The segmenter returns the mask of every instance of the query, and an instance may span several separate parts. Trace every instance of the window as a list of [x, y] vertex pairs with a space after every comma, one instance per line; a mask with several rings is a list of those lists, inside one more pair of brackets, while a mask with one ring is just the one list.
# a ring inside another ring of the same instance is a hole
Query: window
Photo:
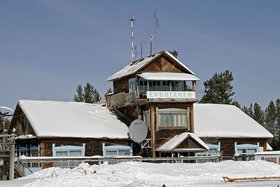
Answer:
[[[81, 146], [68, 146], [70, 145], [64, 146], [55, 146], [55, 144], [53, 144], [52, 148], [53, 156], [56, 157], [72, 157], [85, 156], [85, 144], [84, 144]], [[58, 162], [54, 163], [54, 166], [57, 167], [68, 168], [72, 168], [76, 167], [81, 163], [83, 162], [79, 161], [67, 161], [65, 162]]]
[[237, 144], [237, 143], [236, 141], [234, 145], [235, 147], [235, 156], [240, 157], [241, 157], [242, 160], [248, 160], [253, 159], [249, 157], [251, 157], [255, 154], [254, 153], [258, 152], [260, 148], [259, 143], [255, 144]]
[[[184, 127], [190, 130], [190, 121], [189, 108], [185, 109], [173, 108], [166, 108], [162, 109], [157, 109], [157, 123], [158, 127]], [[143, 112], [143, 117], [148, 129], [150, 130], [150, 111], [148, 110], [144, 111]]]
[[139, 80], [139, 90], [141, 94], [145, 94], [147, 90], [147, 81], [141, 78]]
[[184, 81], [173, 81], [172, 84], [172, 91], [184, 91]]
[[105, 143], [102, 144], [103, 156], [109, 157], [112, 156], [132, 156], [132, 148], [130, 146], [124, 145], [112, 145], [106, 146]]
[[149, 110], [145, 111], [144, 110], [143, 115], [144, 119], [143, 119], [146, 124], [146, 125], [149, 131], [150, 129], [150, 114]]
[[161, 86], [161, 90], [159, 91], [169, 91], [170, 89], [168, 82], [169, 81], [160, 81], [162, 85]]
[[129, 92], [132, 92], [136, 90], [136, 78], [133, 78], [129, 79]]
[[160, 127], [185, 127], [189, 129], [190, 128], [189, 109], [181, 109], [171, 108], [167, 108], [165, 109], [158, 109], [157, 116], [157, 125]]
[[[16, 153], [18, 157], [22, 155], [33, 157], [37, 157], [40, 156], [40, 145], [38, 144], [20, 144], [16, 145]], [[42, 168], [40, 168], [41, 164], [38, 162], [31, 162], [33, 163], [28, 163], [24, 164], [25, 168], [24, 169], [25, 175], [29, 175], [34, 172], [38, 171]]]

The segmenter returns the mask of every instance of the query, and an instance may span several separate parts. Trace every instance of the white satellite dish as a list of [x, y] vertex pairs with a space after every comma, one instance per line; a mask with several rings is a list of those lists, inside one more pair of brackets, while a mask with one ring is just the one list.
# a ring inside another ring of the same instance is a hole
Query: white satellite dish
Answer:
[[135, 120], [130, 124], [129, 129], [129, 134], [131, 139], [135, 142], [139, 143], [145, 140], [147, 136], [147, 128], [144, 121], [142, 120], [136, 119], [138, 120]]
[[0, 115], [5, 116], [12, 116], [13, 114], [13, 110], [11, 108], [4, 106], [0, 106]]

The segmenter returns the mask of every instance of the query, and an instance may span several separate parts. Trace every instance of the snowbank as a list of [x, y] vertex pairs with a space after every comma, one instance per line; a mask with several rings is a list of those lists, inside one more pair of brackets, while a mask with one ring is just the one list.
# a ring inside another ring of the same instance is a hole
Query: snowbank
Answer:
[[101, 165], [95, 165], [81, 164], [80, 166], [73, 169], [49, 168], [20, 179], [15, 180], [6, 184], [17, 186], [35, 187], [64, 186], [140, 186], [162, 186], [164, 183], [167, 187], [172, 186], [243, 186], [278, 186], [275, 184], [280, 184], [280, 181], [268, 181], [248, 182], [224, 183], [222, 176], [235, 177], [280, 176], [280, 165], [262, 161], [250, 161], [246, 162], [238, 161], [223, 161], [216, 163], [199, 163], [195, 164], [185, 163], [161, 163], [161, 164], [137, 162], [125, 162], [114, 165], [103, 164]]

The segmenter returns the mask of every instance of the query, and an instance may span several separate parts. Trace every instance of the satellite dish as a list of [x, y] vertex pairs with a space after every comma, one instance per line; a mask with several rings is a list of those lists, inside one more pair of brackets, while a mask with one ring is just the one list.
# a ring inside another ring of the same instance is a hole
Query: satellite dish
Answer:
[[129, 129], [129, 134], [131, 139], [135, 142], [139, 143], [145, 140], [145, 139], [147, 135], [147, 128], [144, 121], [142, 120], [136, 119], [138, 120], [135, 120], [130, 124]]
[[8, 116], [12, 116], [13, 114], [13, 110], [12, 109], [5, 106], [0, 106], [0, 115], [5, 117]]

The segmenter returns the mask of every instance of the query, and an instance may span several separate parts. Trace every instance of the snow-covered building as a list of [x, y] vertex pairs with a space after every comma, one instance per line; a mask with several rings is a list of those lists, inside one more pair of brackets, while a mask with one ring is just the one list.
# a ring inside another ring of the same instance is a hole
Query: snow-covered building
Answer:
[[[185, 65], [168, 52], [162, 51], [145, 58], [134, 61], [109, 77], [107, 81], [113, 81], [113, 89], [114, 93], [107, 96], [106, 99], [107, 107], [131, 119], [131, 121], [140, 117], [145, 121], [148, 129], [148, 134], [147, 138], [142, 146], [146, 151], [147, 155], [151, 156], [170, 155], [189, 155], [201, 151], [207, 151], [210, 149], [215, 149], [223, 152], [225, 156], [233, 157], [235, 151], [244, 153], [243, 149], [236, 149], [237, 145], [251, 144], [246, 147], [255, 147], [267, 150], [266, 141], [273, 136], [265, 129], [237, 108], [229, 105], [195, 104], [198, 100], [196, 96], [196, 83], [199, 79], [195, 75], [190, 68]], [[201, 142], [205, 142], [209, 145], [206, 146]]]
[[252, 154], [258, 151], [269, 150], [268, 139], [274, 136], [262, 126], [246, 114], [241, 110], [235, 106], [231, 105], [219, 104], [199, 104], [195, 103], [194, 106], [195, 115], [194, 113], [194, 133], [209, 145], [221, 145], [216, 148], [223, 153], [224, 158], [232, 158], [233, 155]]
[[[148, 134], [145, 140], [138, 147], [144, 156], [186, 156], [201, 152], [206, 152], [210, 150], [215, 150], [223, 153], [223, 156], [230, 158], [236, 154], [245, 154], [263, 150], [267, 151], [267, 140], [273, 136], [267, 130], [236, 107], [231, 105], [211, 104], [195, 104], [198, 100], [196, 96], [196, 81], [199, 80], [189, 68], [168, 52], [162, 51], [146, 58], [135, 61], [109, 77], [108, 81], [113, 81], [113, 93], [106, 96], [106, 106], [95, 104], [72, 102], [46, 101], [19, 100], [16, 108], [9, 131], [16, 129], [17, 139], [17, 152], [18, 156], [22, 154], [29, 156], [84, 156], [101, 155], [107, 153], [112, 153], [112, 149], [123, 149], [118, 152], [123, 152], [131, 142], [128, 127], [133, 120], [141, 118], [148, 129]], [[131, 154], [133, 150], [129, 149], [126, 154]], [[121, 122], [118, 118], [122, 118]]]
[[[145, 122], [148, 129], [148, 135], [143, 146], [147, 156], [153, 156], [169, 154], [179, 149], [182, 154], [195, 151], [205, 151], [208, 149], [192, 136], [179, 135], [186, 132], [194, 133], [194, 116], [193, 103], [197, 102], [196, 91], [196, 81], [199, 80], [189, 68], [167, 51], [162, 51], [145, 58], [133, 62], [129, 64], [122, 69], [110, 76], [107, 80], [113, 82], [113, 94], [107, 96], [106, 100], [108, 108], [118, 111], [132, 120], [139, 118], [139, 115]], [[176, 146], [169, 149], [159, 149], [164, 145], [175, 145], [167, 142], [177, 140]]]
[[[20, 100], [16, 107], [9, 131], [15, 130], [17, 136], [16, 141], [16, 146], [17, 156], [23, 155], [30, 156], [85, 156], [102, 155], [104, 144], [109, 145], [120, 145], [129, 146], [128, 127], [118, 119], [116, 115], [114, 114], [104, 106], [97, 104], [91, 104], [75, 102], [51, 101]], [[43, 167], [48, 167], [47, 165]]]

